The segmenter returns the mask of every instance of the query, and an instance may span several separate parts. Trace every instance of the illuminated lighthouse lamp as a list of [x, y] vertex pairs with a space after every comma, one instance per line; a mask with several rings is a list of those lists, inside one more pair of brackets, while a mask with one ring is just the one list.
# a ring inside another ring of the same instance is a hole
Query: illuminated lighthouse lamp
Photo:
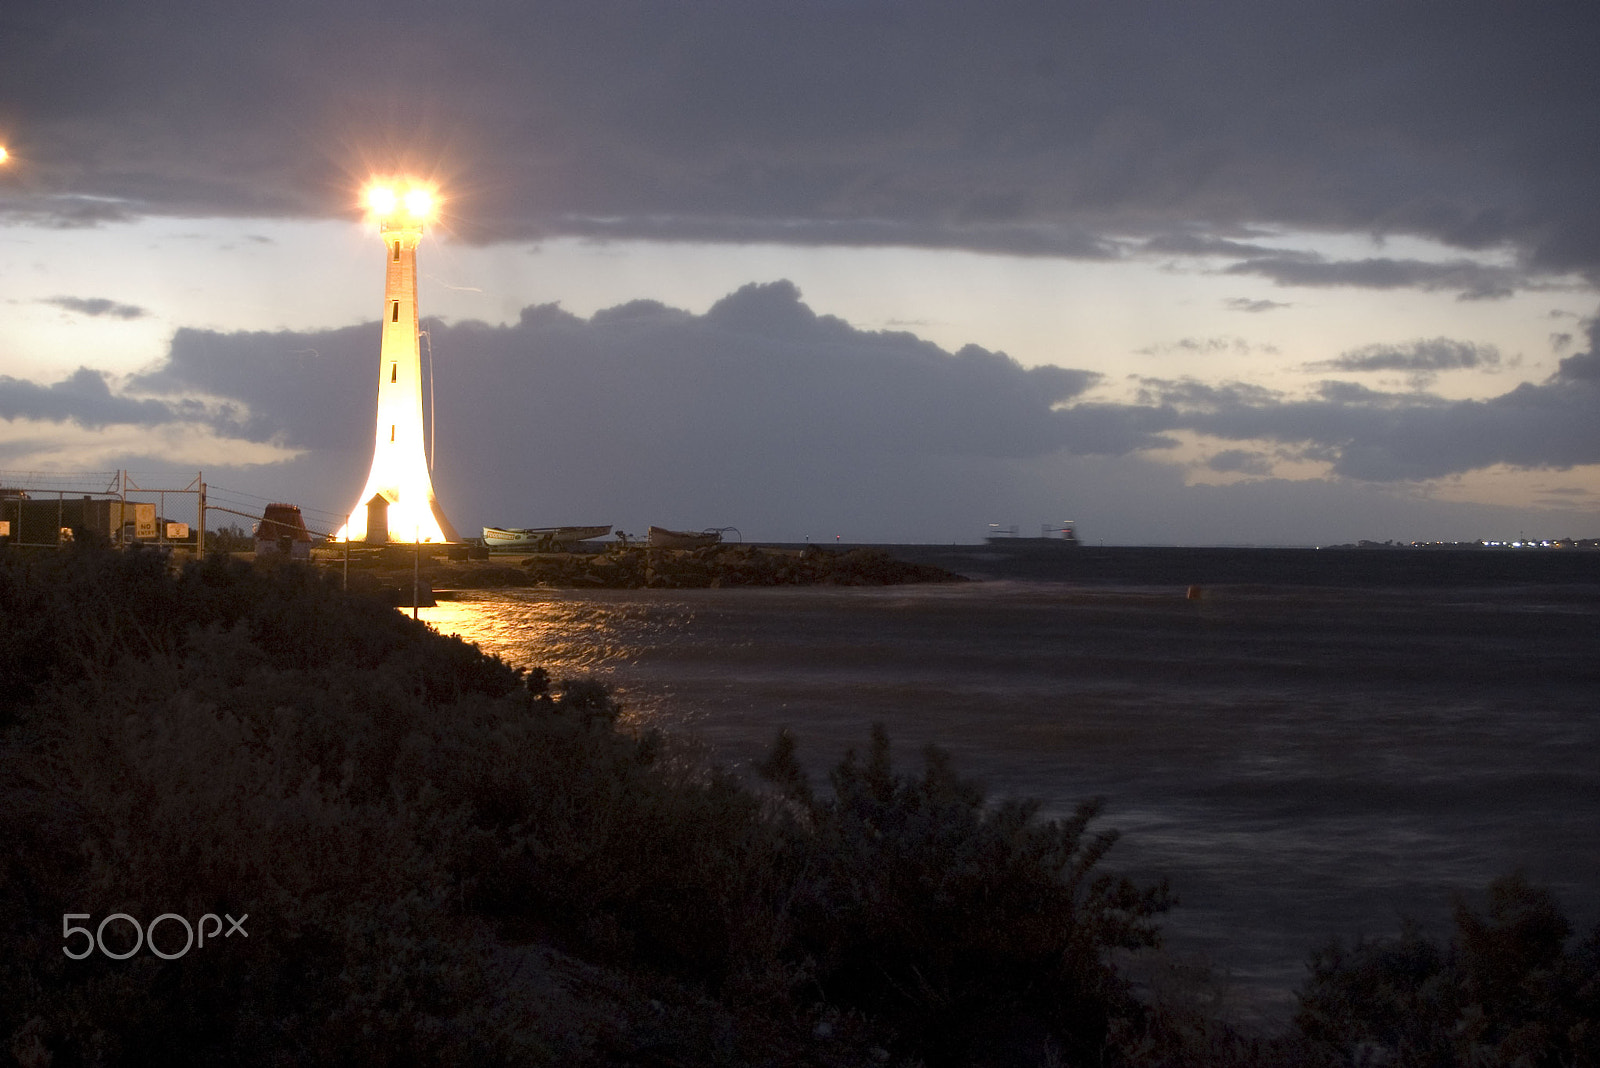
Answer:
[[368, 480], [348, 515], [347, 524], [334, 538], [379, 543], [440, 543], [460, 540], [436, 500], [426, 459], [422, 395], [417, 296], [416, 250], [435, 201], [433, 190], [415, 183], [405, 186], [377, 185], [367, 190], [366, 203], [384, 243], [386, 271], [373, 458]]

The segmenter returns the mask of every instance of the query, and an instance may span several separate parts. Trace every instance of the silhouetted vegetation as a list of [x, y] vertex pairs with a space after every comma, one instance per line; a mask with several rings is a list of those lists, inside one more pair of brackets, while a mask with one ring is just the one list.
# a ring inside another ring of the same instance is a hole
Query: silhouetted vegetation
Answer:
[[857, 1009], [893, 1028], [908, 1049], [930, 1064], [1033, 1063], [1064, 1054], [1071, 1063], [1096, 1063], [1104, 1050], [1112, 1018], [1138, 1013], [1126, 982], [1108, 965], [1107, 950], [1153, 946], [1160, 940], [1153, 919], [1171, 904], [1165, 884], [1146, 888], [1094, 871], [1116, 836], [1087, 832], [1101, 806], [1087, 802], [1068, 820], [1039, 822], [1036, 801], [1007, 801], [990, 806], [979, 786], [955, 775], [945, 752], [929, 747], [921, 776], [898, 775], [891, 768], [888, 737], [876, 726], [864, 761], [852, 753], [833, 771], [829, 795], [816, 795], [795, 758], [793, 738], [784, 733], [761, 771], [789, 800], [786, 857], [801, 867], [787, 911], [795, 946], [811, 966], [809, 980], [830, 1003]]
[[1489, 885], [1487, 913], [1480, 914], [1463, 901], [1456, 901], [1454, 936], [1442, 945], [1409, 923], [1397, 937], [1359, 942], [1350, 947], [1336, 941], [1312, 957], [1310, 981], [1301, 993], [1296, 1025], [1326, 1065], [1388, 1064], [1409, 1066], [1498, 1065], [1555, 1066], [1600, 1065], [1600, 928], [1579, 946], [1571, 946], [1571, 926], [1553, 896], [1515, 873]]
[[[652, 736], [618, 730], [616, 704], [598, 684], [519, 672], [372, 600], [344, 594], [305, 565], [251, 566], [219, 557], [175, 571], [157, 554], [82, 551], [0, 559], [8, 723], [0, 747], [6, 875], [0, 891], [0, 1022], [17, 1058], [56, 1063], [855, 1063], [879, 1050], [947, 1062], [946, 1042], [981, 1035], [1002, 1003], [1043, 1041], [1089, 1049], [1128, 996], [1102, 958], [1112, 946], [1150, 941], [1162, 895], [1092, 874], [1110, 839], [1087, 835], [1091, 808], [1065, 824], [1041, 823], [1028, 805], [989, 807], [936, 756], [918, 781], [891, 775], [881, 735], [864, 767], [847, 760], [835, 776], [840, 799], [801, 806], [792, 775], [787, 796], [757, 790]], [[248, 934], [166, 961], [145, 950], [126, 960], [64, 957], [63, 914], [249, 916]]]
[[253, 533], [235, 523], [208, 530], [206, 534], [206, 551], [211, 552], [250, 552], [255, 550], [256, 542]]
[[[1034, 802], [990, 801], [932, 748], [916, 774], [896, 771], [882, 730], [814, 789], [784, 734], [761, 769], [766, 786], [740, 781], [669, 738], [620, 728], [616, 701], [597, 683], [516, 670], [297, 563], [245, 564], [222, 557], [174, 570], [160, 554], [80, 549], [38, 554], [0, 553], [0, 842], [0, 1048], [21, 1064], [813, 1064], [1594, 1064], [1597, 941], [1569, 950], [1567, 925], [1549, 895], [1517, 880], [1495, 886], [1485, 917], [1463, 908], [1448, 948], [1415, 933], [1318, 955], [1294, 1035], [1256, 1040], [1208, 1016], [1202, 1003], [1136, 990], [1115, 961], [1154, 945], [1169, 893], [1100, 872], [1114, 836], [1093, 831], [1099, 805], [1086, 803], [1068, 820], [1042, 820]], [[64, 955], [63, 915], [107, 916], [248, 916], [248, 936], [214, 939], [176, 959]]]

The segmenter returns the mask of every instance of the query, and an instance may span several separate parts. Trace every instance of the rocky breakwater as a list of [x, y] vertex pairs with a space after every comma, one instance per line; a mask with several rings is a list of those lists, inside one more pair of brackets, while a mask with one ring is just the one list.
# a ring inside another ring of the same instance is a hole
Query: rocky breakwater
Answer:
[[[522, 567], [490, 564], [486, 562], [447, 563], [430, 560], [413, 572], [412, 568], [369, 566], [353, 568], [343, 577], [343, 584], [352, 591], [376, 597], [398, 607], [431, 606], [436, 603], [436, 594], [443, 595], [448, 591], [471, 589], [493, 589], [536, 585]], [[336, 576], [340, 573], [337, 564], [323, 564], [323, 570]]]
[[555, 553], [535, 555], [524, 560], [523, 569], [533, 585], [569, 588], [708, 588], [801, 585], [873, 586], [913, 583], [967, 581], [961, 576], [935, 566], [898, 561], [881, 549], [861, 548], [845, 551], [817, 548], [785, 549], [745, 545], [719, 545], [689, 550], [632, 548], [591, 555]]
[[[741, 545], [718, 545], [689, 551], [632, 547], [591, 554], [553, 552], [502, 561], [447, 561], [436, 558], [422, 560], [413, 580], [413, 566], [400, 567], [388, 559], [351, 566], [346, 579], [349, 588], [381, 596], [399, 605], [409, 606], [415, 580], [421, 605], [433, 604], [433, 592], [514, 587], [660, 589], [827, 585], [840, 586], [878, 586], [916, 583], [968, 581], [965, 577], [936, 566], [898, 560], [876, 547], [842, 550], [813, 547], [797, 549]], [[341, 565], [336, 561], [322, 561], [324, 569], [337, 573]]]

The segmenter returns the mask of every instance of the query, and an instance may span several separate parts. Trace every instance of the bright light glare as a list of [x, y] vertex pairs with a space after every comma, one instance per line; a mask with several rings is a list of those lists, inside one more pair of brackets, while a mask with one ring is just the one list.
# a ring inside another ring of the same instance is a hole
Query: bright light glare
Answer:
[[430, 191], [420, 188], [414, 188], [407, 191], [404, 197], [404, 203], [408, 214], [415, 218], [423, 219], [427, 218], [433, 208], [433, 198]]
[[5, 146], [0, 145], [0, 164], [6, 163], [9, 157], [9, 153]]
[[374, 186], [369, 189], [367, 195], [367, 204], [371, 210], [380, 215], [387, 215], [395, 209], [397, 202], [397, 196], [394, 190], [386, 186]]

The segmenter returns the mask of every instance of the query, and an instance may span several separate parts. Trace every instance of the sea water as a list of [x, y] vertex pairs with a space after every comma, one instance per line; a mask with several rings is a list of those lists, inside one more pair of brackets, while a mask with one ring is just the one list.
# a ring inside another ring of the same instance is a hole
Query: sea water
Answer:
[[1600, 916], [1600, 553], [1089, 549], [1041, 552], [901, 547], [896, 554], [944, 563], [984, 581], [903, 587], [615, 591], [513, 590], [472, 592], [423, 612], [430, 622], [518, 665], [546, 667], [554, 678], [596, 676], [616, 689], [632, 721], [698, 737], [721, 763], [749, 766], [787, 726], [819, 782], [849, 747], [862, 748], [875, 721], [887, 727], [900, 770], [917, 771], [923, 745], [938, 744], [995, 796], [1040, 798], [1048, 815], [1065, 815], [1084, 797], [1105, 798], [1101, 827], [1122, 834], [1104, 866], [1143, 881], [1167, 876], [1181, 901], [1162, 924], [1175, 951], [1205, 956], [1229, 981], [1244, 1018], [1284, 1019], [1310, 950], [1332, 937], [1392, 933], [1408, 915], [1445, 934], [1452, 894], [1478, 892], [1490, 879], [1519, 868], [1555, 891], [1575, 921], [1587, 927]]

